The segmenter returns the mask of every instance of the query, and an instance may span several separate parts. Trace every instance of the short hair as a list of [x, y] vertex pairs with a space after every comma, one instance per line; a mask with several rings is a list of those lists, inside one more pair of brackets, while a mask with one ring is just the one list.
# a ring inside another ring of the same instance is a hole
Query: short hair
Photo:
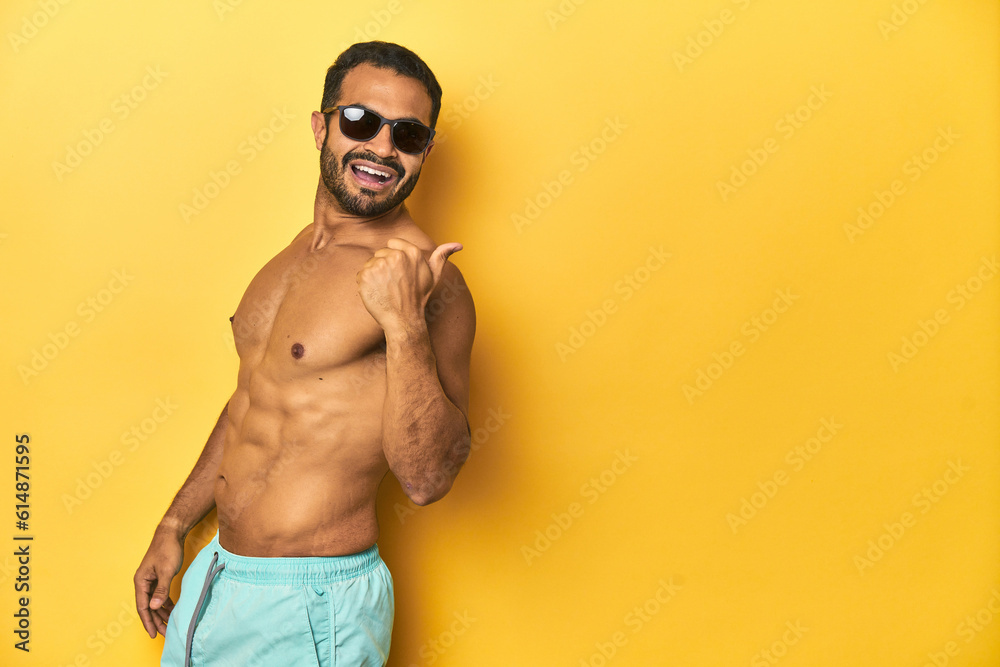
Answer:
[[320, 110], [334, 106], [339, 97], [343, 79], [350, 70], [361, 64], [369, 64], [375, 67], [392, 71], [399, 75], [416, 79], [425, 87], [432, 103], [430, 120], [431, 127], [435, 127], [441, 104], [442, 90], [431, 70], [422, 59], [413, 52], [397, 44], [380, 41], [355, 43], [338, 56], [327, 71]]

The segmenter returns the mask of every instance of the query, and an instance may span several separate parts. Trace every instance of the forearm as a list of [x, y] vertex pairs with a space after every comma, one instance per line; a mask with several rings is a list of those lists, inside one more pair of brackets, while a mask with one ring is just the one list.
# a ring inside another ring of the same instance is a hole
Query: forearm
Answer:
[[176, 533], [182, 538], [215, 507], [215, 498], [214, 489], [220, 463], [222, 458], [223, 446], [228, 425], [228, 404], [224, 408], [211, 434], [192, 471], [176, 495], [159, 525]]
[[383, 447], [390, 467], [409, 497], [417, 504], [423, 505], [436, 501], [446, 494], [469, 454], [471, 441], [468, 423], [464, 414], [445, 394], [439, 380], [436, 361], [426, 326], [417, 326], [404, 330], [386, 332], [386, 366], [387, 388], [383, 414]]

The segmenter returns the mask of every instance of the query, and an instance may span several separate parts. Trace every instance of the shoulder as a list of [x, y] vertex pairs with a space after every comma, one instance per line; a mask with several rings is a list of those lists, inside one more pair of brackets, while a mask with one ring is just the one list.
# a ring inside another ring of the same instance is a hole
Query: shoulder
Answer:
[[394, 231], [393, 236], [408, 242], [419, 248], [426, 258], [430, 255], [437, 246], [433, 239], [416, 225], [411, 223]]
[[310, 234], [314, 228], [314, 223], [310, 223], [303, 228], [300, 232], [298, 232], [289, 245], [293, 245], [297, 241]]
[[459, 267], [452, 261], [461, 251], [454, 253], [444, 265], [439, 283], [432, 293], [432, 297], [443, 298], [447, 296], [451, 296], [453, 300], [457, 299], [472, 305], [472, 299], [468, 284], [465, 277]]
[[[428, 318], [439, 317], [447, 312], [446, 319], [470, 319], [474, 328], [474, 306], [468, 284], [462, 272], [453, 260], [460, 258], [462, 250], [451, 255], [444, 265], [440, 279], [430, 296], [427, 305]], [[439, 244], [414, 224], [401, 231], [398, 236], [418, 247], [427, 260]]]
[[474, 302], [467, 282], [460, 269], [449, 259], [445, 264], [439, 281], [429, 296], [425, 308], [425, 315], [431, 336], [436, 339], [443, 337], [453, 338], [460, 347], [471, 347], [476, 327], [476, 315]]

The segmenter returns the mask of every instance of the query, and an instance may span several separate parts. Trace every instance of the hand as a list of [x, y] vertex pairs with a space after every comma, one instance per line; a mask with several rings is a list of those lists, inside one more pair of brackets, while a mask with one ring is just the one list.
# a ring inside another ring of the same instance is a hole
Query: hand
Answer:
[[170, 584], [173, 578], [180, 570], [183, 560], [183, 538], [166, 528], [158, 526], [154, 534], [153, 540], [134, 577], [137, 611], [144, 627], [151, 638], [155, 638], [158, 632], [165, 636], [166, 623], [175, 604], [169, 597]]
[[440, 245], [434, 250], [428, 260], [424, 260], [422, 252], [418, 247], [402, 239], [392, 238], [387, 241], [387, 247], [377, 250], [357, 274], [359, 294], [366, 308], [372, 316], [387, 332], [423, 322], [424, 309], [429, 297], [440, 281], [445, 264], [449, 256], [463, 247], [460, 243], [448, 243]]

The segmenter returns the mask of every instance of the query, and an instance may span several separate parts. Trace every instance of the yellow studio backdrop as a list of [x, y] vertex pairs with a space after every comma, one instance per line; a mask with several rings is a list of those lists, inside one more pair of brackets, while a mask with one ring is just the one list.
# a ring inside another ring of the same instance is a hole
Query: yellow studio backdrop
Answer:
[[[374, 38], [402, 43], [426, 59], [445, 89], [439, 135], [410, 208], [434, 241], [465, 244], [453, 260], [464, 272], [477, 305], [471, 416], [475, 449], [449, 496], [428, 508], [414, 508], [389, 477], [380, 492], [380, 549], [395, 578], [397, 608], [390, 666], [639, 665], [979, 666], [1000, 664], [1000, 477], [998, 411], [998, 118], [1000, 17], [994, 0], [695, 0], [682, 3], [551, 0], [476, 4], [454, 0], [271, 3], [255, 0], [160, 2], [8, 0], [0, 10], [0, 68], [3, 423], [0, 518], [0, 664], [61, 666], [157, 665], [163, 639], [149, 640], [136, 616], [132, 578], [160, 518], [192, 467], [234, 383], [237, 364], [228, 320], [253, 274], [310, 221], [319, 165], [308, 121], [320, 100], [325, 70], [346, 45]], [[188, 536], [186, 565], [216, 529], [214, 512]], [[28, 440], [22, 474], [17, 480], [17, 439]], [[25, 625], [30, 653], [14, 648]]]

